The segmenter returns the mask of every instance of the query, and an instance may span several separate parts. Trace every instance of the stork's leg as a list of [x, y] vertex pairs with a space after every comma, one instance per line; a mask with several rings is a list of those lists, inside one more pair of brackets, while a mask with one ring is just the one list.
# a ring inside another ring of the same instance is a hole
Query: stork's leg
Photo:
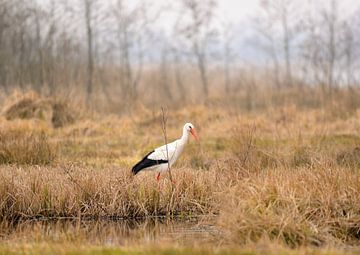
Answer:
[[161, 186], [160, 179], [160, 172], [159, 172], [156, 177], [157, 182], [158, 186], [159, 187], [157, 188], [159, 193], [161, 191], [161, 187], [159, 186]]

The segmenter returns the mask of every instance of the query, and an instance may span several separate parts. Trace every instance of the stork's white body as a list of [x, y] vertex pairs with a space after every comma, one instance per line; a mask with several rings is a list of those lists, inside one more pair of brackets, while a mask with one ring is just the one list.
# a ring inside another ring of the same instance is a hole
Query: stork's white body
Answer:
[[159, 173], [163, 172], [168, 171], [170, 164], [170, 168], [173, 165], [183, 152], [184, 148], [188, 141], [189, 136], [189, 132], [193, 134], [197, 138], [196, 132], [191, 122], [184, 125], [182, 137], [172, 142], [157, 148], [153, 151], [148, 154], [132, 168], [132, 172], [135, 174], [142, 170], [153, 171]]
[[157, 148], [150, 154], [148, 155], [148, 159], [169, 161], [169, 163], [163, 163], [144, 169], [147, 170], [151, 170], [157, 172], [163, 172], [168, 170], [168, 164], [172, 166], [180, 156], [181, 155], [188, 140], [188, 134], [186, 131], [185, 136], [183, 133], [183, 137], [179, 139], [167, 144]]

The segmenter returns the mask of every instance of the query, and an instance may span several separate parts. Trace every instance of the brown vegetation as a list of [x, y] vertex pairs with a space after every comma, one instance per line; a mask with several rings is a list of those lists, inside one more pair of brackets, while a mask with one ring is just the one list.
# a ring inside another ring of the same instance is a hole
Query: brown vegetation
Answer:
[[42, 167], [14, 167], [8, 166], [1, 169], [1, 191], [3, 195], [1, 199], [0, 218], [5, 219], [12, 219], [42, 217], [80, 217], [84, 218], [117, 217], [132, 218], [137, 217], [152, 216], [209, 213], [213, 199], [212, 192], [215, 180], [213, 176], [209, 176], [202, 172], [192, 172], [188, 168], [175, 175], [177, 182], [175, 190], [165, 181], [158, 186], [152, 175], [138, 178], [132, 178], [127, 169], [109, 168], [98, 170], [74, 166]]
[[[74, 218], [135, 217], [207, 214], [218, 215], [217, 226], [224, 236], [217, 238], [222, 242], [237, 245], [278, 244], [292, 247], [342, 245], [360, 245], [360, 121], [360, 80], [356, 68], [359, 63], [358, 6], [354, 4], [353, 10], [344, 12], [345, 4], [338, 0], [324, 1], [261, 1], [253, 20], [232, 26], [230, 20], [221, 16], [216, 0], [184, 0], [171, 3], [165, 7], [141, 0], [136, 5], [120, 0], [105, 2], [96, 0], [56, 1], [1, 0], [0, 6], [0, 220], [10, 224], [24, 218], [70, 217]], [[165, 175], [158, 186], [152, 173], [143, 172], [134, 177], [130, 175], [131, 166], [150, 150], [163, 143], [160, 108], [168, 108], [167, 134], [170, 141], [180, 136], [182, 124], [190, 121], [198, 128], [202, 141], [200, 145], [190, 144], [173, 170], [176, 185], [172, 185]], [[250, 42], [257, 52], [245, 52], [234, 44], [246, 46]], [[178, 17], [161, 27], [162, 15]], [[80, 115], [79, 105], [87, 109], [86, 114]], [[241, 26], [246, 25], [244, 33], [235, 33]], [[251, 35], [251, 41], [243, 35]]]
[[3, 112], [4, 117], [8, 120], [21, 119], [34, 119], [45, 120], [52, 123], [55, 128], [63, 127], [62, 126], [74, 123], [76, 114], [77, 111], [72, 107], [68, 101], [64, 99], [48, 98], [46, 99], [33, 92], [29, 92], [25, 94], [20, 94], [16, 92], [9, 96], [10, 98], [5, 105]]
[[[316, 110], [299, 110], [295, 106], [274, 108], [265, 113], [241, 114], [213, 106], [209, 108], [194, 106], [169, 113], [168, 126], [169, 140], [180, 136], [182, 124], [191, 118], [199, 129], [202, 141], [200, 147], [191, 142], [173, 172], [176, 183], [174, 188], [165, 175], [159, 187], [152, 173], [143, 173], [135, 177], [130, 176], [130, 167], [146, 152], [162, 142], [160, 115], [140, 114], [136, 117], [94, 117], [56, 130], [45, 120], [3, 120], [1, 132], [1, 165], [0, 216], [3, 220], [40, 217], [136, 217], [170, 215], [219, 214], [218, 223], [226, 241], [238, 244], [247, 244], [267, 240], [277, 241], [291, 247], [311, 245], [320, 246], [332, 244], [359, 244], [360, 207], [358, 202], [360, 177], [358, 151], [360, 145], [358, 111], [346, 117], [337, 117], [328, 112]], [[51, 163], [51, 166], [33, 166]], [[54, 161], [55, 154], [59, 160]]]
[[46, 134], [42, 131], [29, 131], [16, 129], [14, 130], [0, 130], [0, 164], [18, 164], [41, 165], [46, 165], [52, 163], [56, 157], [56, 149], [53, 145], [48, 142], [48, 138]]
[[321, 159], [320, 161], [307, 168], [302, 167], [296, 168], [281, 167], [276, 169], [265, 170], [260, 173], [252, 173], [227, 190], [224, 197], [224, 201], [221, 205], [219, 223], [232, 241], [241, 244], [269, 239], [279, 241], [291, 247], [310, 245], [320, 246], [326, 244], [358, 244], [360, 235], [359, 215], [360, 207], [358, 200], [360, 189], [359, 185], [360, 177], [359, 171], [341, 168]]

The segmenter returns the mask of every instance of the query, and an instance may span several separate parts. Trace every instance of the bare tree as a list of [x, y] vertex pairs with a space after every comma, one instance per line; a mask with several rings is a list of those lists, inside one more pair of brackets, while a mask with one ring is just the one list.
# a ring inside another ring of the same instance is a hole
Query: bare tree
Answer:
[[168, 58], [169, 53], [169, 49], [167, 47], [163, 47], [161, 54], [161, 59], [160, 68], [159, 73], [160, 71], [160, 86], [164, 92], [164, 96], [169, 100], [171, 101], [173, 98], [173, 96], [169, 85], [170, 81], [169, 72], [169, 63], [170, 65]]
[[55, 94], [56, 87], [55, 78], [55, 67], [56, 63], [55, 58], [55, 50], [56, 40], [55, 36], [57, 36], [57, 26], [56, 12], [58, 7], [55, 0], [50, 0], [50, 7], [48, 12], [45, 16], [47, 25], [47, 30], [44, 36], [43, 49], [45, 53], [44, 63], [42, 67], [45, 77], [45, 81], [49, 88], [51, 96]]
[[182, 0], [183, 10], [180, 11], [188, 14], [190, 18], [188, 20], [184, 20], [179, 32], [190, 45], [191, 51], [195, 59], [200, 75], [203, 93], [206, 98], [209, 94], [208, 67], [209, 56], [208, 52], [209, 48], [209, 44], [215, 40], [217, 33], [213, 25], [214, 12], [216, 5], [215, 1], [211, 0]]
[[346, 81], [345, 82], [348, 88], [352, 87], [356, 82], [355, 80], [354, 71], [354, 67], [355, 49], [356, 45], [355, 44], [355, 40], [353, 31], [351, 27], [348, 23], [345, 22], [343, 28], [343, 53], [345, 58], [345, 62], [344, 65]]
[[145, 1], [141, 1], [135, 6], [131, 8], [128, 6], [124, 0], [117, 0], [113, 9], [113, 13], [116, 21], [117, 29], [116, 33], [117, 37], [119, 56], [119, 65], [120, 83], [122, 90], [123, 100], [127, 101], [135, 101], [138, 96], [138, 89], [140, 81], [142, 77], [144, 61], [144, 47], [145, 41], [149, 41], [151, 38], [151, 34], [149, 27], [158, 17], [158, 13], [152, 16], [148, 15], [148, 6]]
[[[276, 42], [276, 38], [274, 38], [274, 33], [271, 32], [272, 22], [262, 22], [265, 20], [262, 16], [261, 19], [255, 18], [254, 24], [257, 31], [261, 36], [260, 40], [254, 37], [253, 44], [267, 55], [270, 59], [272, 68], [271, 72], [272, 73], [268, 76], [273, 78], [273, 82], [277, 88], [280, 88], [282, 83], [280, 76], [280, 65], [279, 54], [277, 48]], [[264, 14], [268, 17], [268, 12]]]
[[2, 0], [1, 2], [0, 0], [0, 86], [7, 90], [6, 78], [5, 63], [5, 58], [4, 45], [5, 43], [3, 38], [5, 34], [5, 29], [9, 26], [7, 18], [8, 9], [8, 5], [7, 1]]
[[84, 8], [86, 32], [87, 44], [87, 83], [86, 88], [87, 98], [87, 102], [88, 106], [89, 106], [91, 98], [93, 91], [93, 76], [94, 68], [93, 47], [93, 35], [92, 16], [94, 0], [84, 0]]
[[174, 47], [171, 50], [172, 55], [173, 69], [174, 69], [175, 83], [178, 90], [180, 96], [180, 100], [184, 103], [186, 100], [186, 92], [184, 84], [183, 73], [183, 69], [184, 67], [182, 63], [181, 55], [178, 48]]
[[294, 31], [290, 31], [289, 22], [289, 12], [290, 2], [288, 1], [283, 1], [279, 7], [277, 8], [280, 8], [281, 18], [281, 25], [283, 32], [283, 48], [286, 66], [286, 78], [287, 82], [290, 87], [293, 85], [292, 71], [291, 56], [291, 43]]
[[44, 15], [39, 8], [35, 8], [33, 11], [34, 20], [36, 33], [36, 45], [37, 49], [36, 49], [38, 57], [37, 61], [38, 61], [37, 67], [38, 71], [36, 74], [37, 82], [35, 82], [36, 86], [36, 90], [39, 92], [43, 86], [44, 84], [44, 58], [42, 40], [42, 33], [41, 20], [40, 20]]
[[[279, 61], [283, 59], [285, 63], [285, 79], [283, 83], [290, 87], [293, 86], [292, 53], [293, 55], [293, 42], [299, 34], [299, 2], [295, 0], [262, 0], [261, 4], [262, 14], [256, 19], [257, 29], [269, 45], [262, 48], [267, 50], [273, 60], [275, 72], [279, 74]], [[277, 85], [280, 79], [276, 76], [276, 81]]]
[[341, 24], [338, 14], [338, 5], [336, 0], [331, 0], [329, 5], [315, 7], [313, 6], [309, 6], [314, 10], [315, 8], [316, 12], [307, 14], [305, 26], [306, 36], [302, 43], [301, 49], [304, 60], [304, 64], [311, 73], [312, 79], [311, 77], [310, 82], [314, 82], [321, 86], [323, 92], [324, 98], [331, 99], [333, 90], [339, 80], [341, 63], [343, 61], [345, 54], [341, 54], [342, 45], [340, 38], [342, 37]]
[[223, 23], [222, 30], [222, 36], [223, 58], [224, 79], [224, 83], [225, 89], [226, 94], [230, 94], [230, 87], [231, 83], [230, 70], [231, 62], [233, 62], [236, 54], [234, 52], [232, 48], [232, 45], [235, 38], [235, 33], [233, 28], [233, 24], [226, 22], [227, 23]]
[[324, 10], [323, 12], [323, 16], [327, 29], [326, 40], [327, 54], [325, 54], [325, 58], [327, 63], [326, 74], [327, 72], [327, 83], [329, 90], [330, 94], [334, 85], [334, 71], [337, 52], [336, 46], [337, 20], [338, 22], [337, 11], [337, 4], [336, 0], [331, 0], [330, 6], [329, 10]]

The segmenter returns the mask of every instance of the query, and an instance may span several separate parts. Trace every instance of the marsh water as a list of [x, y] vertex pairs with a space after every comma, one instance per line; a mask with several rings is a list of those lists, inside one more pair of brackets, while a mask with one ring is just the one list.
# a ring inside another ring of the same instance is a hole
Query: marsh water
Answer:
[[138, 245], [164, 243], [174, 243], [182, 245], [191, 245], [213, 243], [221, 234], [219, 230], [214, 226], [215, 219], [211, 217], [198, 217], [194, 218], [179, 219], [157, 218], [136, 219], [128, 220], [71, 220], [67, 219], [22, 221], [17, 223], [3, 222], [0, 229], [0, 237], [2, 242], [12, 242], [16, 241], [33, 242], [74, 242], [89, 243], [95, 245], [115, 246], [120, 245]]

